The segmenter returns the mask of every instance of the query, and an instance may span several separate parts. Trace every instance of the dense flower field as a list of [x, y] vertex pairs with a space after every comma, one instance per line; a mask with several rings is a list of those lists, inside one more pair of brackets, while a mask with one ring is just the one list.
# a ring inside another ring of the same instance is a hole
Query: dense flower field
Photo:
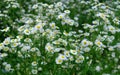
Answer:
[[120, 0], [0, 0], [0, 75], [120, 75]]

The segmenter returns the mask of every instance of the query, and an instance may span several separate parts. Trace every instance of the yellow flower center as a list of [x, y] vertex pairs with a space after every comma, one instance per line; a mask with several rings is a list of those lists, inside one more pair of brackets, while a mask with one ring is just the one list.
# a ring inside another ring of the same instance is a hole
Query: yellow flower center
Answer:
[[40, 29], [42, 27], [39, 25], [37, 25], [36, 28]]

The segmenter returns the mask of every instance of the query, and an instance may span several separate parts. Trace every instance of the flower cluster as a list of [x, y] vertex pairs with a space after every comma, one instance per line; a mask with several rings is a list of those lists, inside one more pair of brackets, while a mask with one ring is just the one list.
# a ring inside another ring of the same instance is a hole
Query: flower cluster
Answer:
[[[81, 0], [60, 0], [60, 3], [55, 0], [54, 0], [55, 2], [50, 1], [50, 5], [49, 3], [43, 3], [36, 0], [33, 0], [29, 2], [26, 2], [26, 7], [22, 6], [22, 5], [21, 1], [17, 0], [4, 0], [4, 3], [7, 5], [5, 11], [5, 15], [4, 12], [0, 12], [0, 16], [7, 17], [10, 21], [7, 26], [7, 27], [0, 30], [0, 32], [1, 32], [7, 35], [2, 42], [2, 40], [1, 39], [0, 48], [0, 73], [3, 74], [13, 74], [22, 75], [20, 74], [29, 75], [40, 75], [38, 74], [47, 75], [47, 74], [54, 75], [65, 75], [63, 74], [70, 75], [80, 75], [80, 74], [84, 75], [88, 74], [92, 75], [97, 74], [104, 75], [119, 74], [120, 72], [120, 66], [119, 62], [120, 56], [119, 57], [120, 51], [119, 52], [120, 46], [120, 38], [119, 40], [120, 34], [120, 22], [118, 14], [120, 7], [119, 5], [120, 1], [114, 2], [110, 6], [110, 1], [106, 1], [102, 3], [98, 0], [89, 1]], [[14, 13], [19, 14], [18, 17], [10, 17], [12, 16], [10, 11], [12, 11], [12, 9]], [[4, 22], [2, 25], [5, 24]], [[31, 5], [28, 4], [30, 3]]]

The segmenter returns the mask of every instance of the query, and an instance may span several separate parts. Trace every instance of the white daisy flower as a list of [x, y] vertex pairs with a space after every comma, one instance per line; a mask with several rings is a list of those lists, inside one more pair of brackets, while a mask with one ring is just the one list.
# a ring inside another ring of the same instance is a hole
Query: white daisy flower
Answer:
[[95, 70], [98, 72], [102, 69], [101, 68], [100, 66], [96, 66]]
[[14, 48], [18, 46], [20, 44], [18, 43], [13, 43], [12, 42], [11, 47], [15, 47]]
[[70, 57], [70, 52], [68, 51], [64, 51], [64, 54], [66, 57]]
[[58, 19], [63, 19], [65, 16], [65, 14], [61, 13], [63, 14], [58, 15]]
[[32, 69], [32, 74], [37, 74], [38, 72], [38, 70]]
[[30, 30], [29, 29], [25, 29], [24, 32], [26, 35], [30, 35]]
[[0, 43], [0, 50], [4, 48], [4, 44], [2, 43]]
[[9, 47], [5, 47], [4, 46], [3, 51], [8, 51], [9, 49]]
[[67, 60], [66, 56], [62, 54], [59, 54], [58, 58], [62, 60]]
[[37, 66], [38, 63], [35, 61], [33, 61], [32, 64], [32, 66]]
[[82, 46], [86, 47], [87, 46], [89, 45], [89, 41], [87, 39], [83, 39], [81, 42]]
[[80, 59], [82, 62], [84, 60], [84, 56], [81, 55], [77, 58]]
[[39, 24], [35, 25], [35, 29], [37, 30], [41, 30], [43, 28], [42, 23], [37, 23]]
[[9, 55], [6, 53], [2, 53], [1, 55], [0, 53], [0, 57], [5, 57]]
[[49, 43], [47, 43], [45, 47], [45, 49], [49, 52], [51, 52], [53, 49], [52, 45]]
[[9, 72], [11, 69], [11, 65], [10, 64], [6, 64], [5, 67], [5, 71]]
[[95, 44], [99, 47], [103, 47], [104, 46], [102, 42], [98, 40], [95, 40]]
[[8, 27], [6, 28], [0, 31], [5, 32], [6, 32], [10, 30], [10, 27]]
[[108, 26], [108, 30], [112, 33], [114, 34], [116, 31], [116, 30], [113, 26], [109, 25], [111, 26]]
[[70, 14], [70, 10], [66, 10], [64, 11], [66, 14]]
[[80, 59], [76, 59], [75, 62], [77, 63], [81, 63], [81, 60]]
[[51, 24], [50, 22], [50, 27], [53, 29], [57, 28], [56, 27], [55, 23], [53, 21]]
[[29, 38], [24, 39], [25, 42], [29, 42], [29, 43], [33, 41]]
[[4, 45], [6, 45], [10, 44], [10, 38], [6, 38], [3, 42]]
[[89, 52], [91, 50], [89, 49], [91, 48], [88, 47], [84, 48], [85, 53], [86, 52]]
[[70, 53], [74, 55], [77, 55], [77, 50], [70, 50]]
[[63, 60], [58, 58], [56, 58], [56, 64], [62, 64], [63, 62]]

